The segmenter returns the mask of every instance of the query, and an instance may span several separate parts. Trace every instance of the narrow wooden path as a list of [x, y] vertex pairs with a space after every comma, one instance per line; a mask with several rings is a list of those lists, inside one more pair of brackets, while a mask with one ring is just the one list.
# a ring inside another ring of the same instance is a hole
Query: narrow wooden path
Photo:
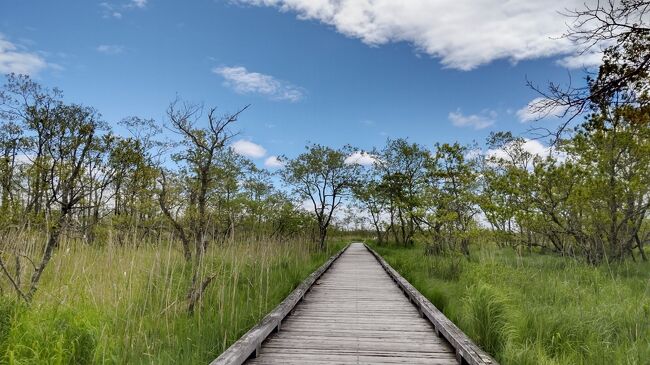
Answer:
[[416, 308], [401, 291], [371, 253], [359, 242], [350, 246], [316, 282], [304, 299], [282, 323], [280, 331], [271, 335], [262, 345], [257, 357], [249, 360], [248, 364], [458, 364], [454, 349], [443, 339], [437, 336], [432, 324], [421, 316]]

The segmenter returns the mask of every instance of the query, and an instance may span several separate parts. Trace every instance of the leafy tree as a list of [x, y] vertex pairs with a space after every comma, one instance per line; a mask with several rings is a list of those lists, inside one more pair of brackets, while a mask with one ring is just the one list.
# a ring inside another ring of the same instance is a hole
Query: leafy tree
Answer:
[[413, 237], [418, 228], [418, 212], [420, 205], [420, 195], [427, 181], [427, 164], [430, 157], [429, 151], [417, 144], [408, 142], [404, 138], [394, 140], [388, 140], [383, 150], [378, 153], [379, 159], [376, 167], [382, 171], [382, 180], [380, 184], [380, 190], [387, 197], [389, 202], [388, 206], [390, 222], [390, 229], [393, 233], [395, 241], [404, 245], [413, 244]]
[[318, 240], [319, 248], [324, 251], [328, 230], [334, 213], [340, 205], [344, 197], [350, 193], [357, 180], [359, 165], [346, 163], [346, 159], [352, 151], [349, 147], [338, 150], [316, 144], [306, 146], [306, 151], [295, 158], [287, 161], [285, 166], [281, 173], [283, 180], [292, 187], [294, 192], [299, 199], [310, 201], [319, 231]]
[[386, 189], [386, 185], [382, 183], [381, 171], [375, 163], [373, 166], [360, 175], [360, 180], [358, 184], [354, 186], [353, 190], [355, 199], [358, 201], [361, 209], [368, 212], [370, 216], [370, 220], [376, 234], [378, 243], [381, 244], [385, 241], [386, 230], [385, 229], [384, 215], [388, 213], [389, 199]]
[[470, 231], [474, 224], [474, 217], [478, 214], [477, 195], [478, 187], [476, 166], [474, 160], [467, 160], [468, 148], [455, 143], [456, 144], [440, 144], [436, 145], [435, 163], [431, 170], [431, 176], [438, 187], [439, 193], [436, 197], [436, 205], [437, 215], [449, 232], [453, 234], [454, 240], [459, 242], [459, 248], [464, 255], [469, 256]]

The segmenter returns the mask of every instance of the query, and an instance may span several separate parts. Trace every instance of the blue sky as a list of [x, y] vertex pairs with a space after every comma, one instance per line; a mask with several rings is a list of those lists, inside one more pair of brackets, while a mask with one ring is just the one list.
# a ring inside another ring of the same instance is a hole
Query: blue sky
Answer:
[[[490, 131], [509, 130], [522, 135], [532, 126], [524, 107], [538, 95], [526, 87], [526, 78], [539, 83], [566, 80], [569, 73], [580, 79], [582, 65], [592, 66], [598, 54], [575, 56], [577, 47], [558, 37], [565, 29], [566, 20], [557, 13], [573, 1], [492, 0], [470, 1], [436, 0], [388, 1], [280, 0], [198, 1], [145, 0], [99, 1], [3, 0], [0, 4], [0, 72], [26, 72], [46, 86], [58, 86], [64, 91], [66, 99], [96, 107], [110, 124], [132, 114], [164, 122], [166, 105], [177, 95], [189, 101], [204, 102], [228, 113], [252, 103], [238, 123], [242, 138], [241, 152], [254, 158], [261, 165], [270, 155], [297, 155], [308, 141], [337, 146], [349, 143], [363, 149], [382, 145], [387, 137], [405, 137], [430, 147], [436, 142], [483, 142]], [[558, 121], [550, 118], [535, 123], [553, 124]]]

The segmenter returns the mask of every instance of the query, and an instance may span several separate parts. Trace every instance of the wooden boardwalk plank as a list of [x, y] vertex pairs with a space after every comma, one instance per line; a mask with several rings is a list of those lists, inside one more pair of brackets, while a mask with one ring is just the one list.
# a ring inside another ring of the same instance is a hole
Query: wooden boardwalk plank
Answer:
[[316, 282], [290, 315], [283, 320], [279, 332], [272, 334], [263, 344], [257, 357], [249, 360], [247, 364], [435, 364], [441, 365], [458, 364], [454, 350], [445, 340], [438, 337], [429, 321], [423, 318], [370, 252], [361, 244], [352, 244]]

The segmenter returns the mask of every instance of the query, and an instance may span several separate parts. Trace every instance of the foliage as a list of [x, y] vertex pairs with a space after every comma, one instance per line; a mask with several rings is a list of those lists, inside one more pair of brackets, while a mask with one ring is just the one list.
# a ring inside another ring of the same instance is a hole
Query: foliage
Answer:
[[319, 231], [319, 248], [324, 249], [328, 230], [334, 213], [341, 204], [343, 199], [349, 192], [355, 184], [359, 168], [357, 164], [346, 161], [347, 156], [352, 152], [350, 146], [339, 150], [315, 144], [306, 147], [307, 151], [288, 161], [281, 173], [283, 180], [292, 188], [295, 195], [302, 201], [307, 201], [313, 211]]

